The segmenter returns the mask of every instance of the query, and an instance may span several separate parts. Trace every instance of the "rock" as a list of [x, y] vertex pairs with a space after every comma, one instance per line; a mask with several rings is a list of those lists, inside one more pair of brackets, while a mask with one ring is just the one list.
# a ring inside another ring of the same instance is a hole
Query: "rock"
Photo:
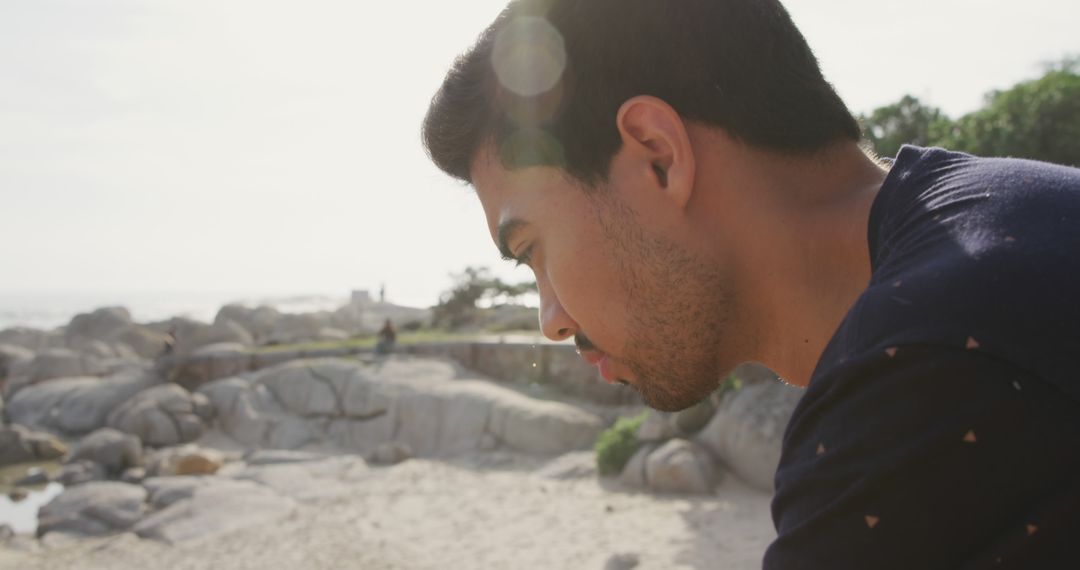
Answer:
[[214, 418], [214, 408], [209, 399], [204, 393], [190, 393], [190, 397], [194, 412], [203, 422], [211, 422]]
[[8, 497], [13, 503], [17, 503], [22, 501], [26, 499], [29, 495], [28, 491], [24, 489], [18, 488], [14, 488], [8, 493]]
[[221, 325], [229, 321], [237, 323], [250, 333], [256, 344], [262, 344], [269, 340], [273, 332], [275, 324], [281, 315], [276, 309], [268, 306], [262, 306], [252, 309], [236, 304], [232, 304], [221, 307], [214, 320], [214, 325]]
[[148, 516], [134, 526], [134, 532], [141, 537], [161, 541], [169, 544], [188, 543], [245, 528], [275, 523], [293, 514], [298, 506], [291, 498], [281, 496], [265, 486], [249, 481], [236, 481], [224, 479], [210, 484], [199, 485], [194, 488], [190, 498], [178, 500], [162, 510]]
[[6, 524], [0, 524], [0, 541], [5, 543], [11, 539], [14, 538], [15, 534], [14, 529], [10, 525]]
[[409, 459], [413, 456], [411, 449], [406, 444], [394, 442], [387, 442], [377, 446], [373, 454], [373, 462], [384, 465], [392, 465], [397, 464]]
[[646, 463], [649, 456], [658, 446], [658, 444], [648, 443], [641, 446], [635, 453], [624, 467], [618, 479], [620, 483], [627, 487], [637, 489], [642, 489], [647, 487], [646, 469]]
[[170, 476], [203, 475], [210, 475], [215, 473], [226, 463], [224, 454], [216, 450], [201, 448], [192, 444], [182, 446], [162, 449], [150, 454], [147, 460], [147, 473], [155, 477]]
[[196, 440], [203, 434], [202, 420], [196, 413], [196, 405], [190, 392], [175, 384], [169, 383], [150, 388], [139, 393], [113, 410], [107, 418], [107, 425], [138, 437], [144, 444], [152, 446], [171, 446]]
[[279, 464], [309, 462], [322, 460], [328, 457], [324, 454], [300, 451], [282, 450], [255, 450], [243, 456], [244, 462], [251, 466], [274, 465]]
[[51, 532], [65, 532], [85, 535], [98, 536], [124, 530], [130, 527], [140, 519], [144, 513], [144, 502], [147, 497], [147, 491], [140, 486], [114, 482], [91, 482], [67, 489], [39, 510], [39, 524], [37, 533], [39, 537]]
[[6, 379], [15, 375], [25, 373], [24, 369], [32, 362], [35, 356], [34, 352], [21, 346], [9, 344], [0, 344], [0, 385]]
[[78, 349], [82, 354], [90, 356], [100, 360], [115, 359], [118, 355], [113, 347], [101, 340], [94, 340], [86, 343]]
[[672, 439], [651, 453], [646, 460], [646, 480], [649, 488], [660, 492], [694, 493], [702, 494], [711, 492], [713, 487], [715, 471], [711, 458], [703, 448], [689, 441], [681, 439]]
[[163, 509], [181, 500], [191, 498], [198, 487], [209, 484], [207, 478], [195, 476], [167, 476], [163, 477], [153, 477], [145, 479], [142, 484], [149, 494], [149, 501], [154, 509]]
[[133, 467], [124, 471], [120, 478], [120, 481], [131, 484], [140, 484], [146, 477], [146, 470], [142, 467]]
[[53, 435], [42, 432], [35, 432], [21, 425], [0, 426], [0, 466], [39, 460], [49, 460], [61, 457], [68, 451], [66, 445]]
[[332, 317], [329, 313], [321, 312], [293, 314], [281, 314], [276, 320], [272, 331], [267, 339], [268, 344], [290, 344], [316, 340], [321, 330], [325, 328], [332, 328]]
[[103, 372], [104, 368], [98, 359], [91, 356], [81, 355], [72, 350], [65, 348], [50, 348], [38, 353], [28, 365], [22, 380], [17, 386], [13, 384], [6, 390], [9, 396], [15, 395], [21, 388], [49, 380], [60, 378], [66, 378], [97, 375]]
[[722, 400], [716, 413], [708, 425], [695, 439], [709, 450], [744, 481], [761, 490], [772, 492], [775, 470], [779, 462], [782, 440], [787, 424], [795, 407], [804, 391], [776, 382], [761, 382], [747, 385], [728, 395]]
[[159, 380], [150, 370], [141, 369], [122, 372], [105, 378], [64, 378], [27, 387], [19, 391], [7, 402], [7, 415], [12, 422], [56, 432], [77, 435], [91, 432], [105, 425], [107, 416], [114, 408], [142, 390], [157, 384]]
[[220, 343], [201, 347], [185, 357], [170, 371], [169, 379], [189, 390], [194, 391], [203, 385], [218, 379], [230, 377], [246, 372], [251, 368], [252, 354], [246, 346], [236, 343]]
[[637, 554], [629, 553], [619, 553], [611, 556], [604, 565], [604, 570], [630, 570], [637, 567], [640, 562], [639, 556]]
[[362, 454], [373, 453], [379, 445], [392, 442], [407, 445], [415, 456], [424, 457], [461, 453], [497, 443], [528, 453], [558, 453], [590, 447], [603, 427], [599, 417], [568, 405], [536, 400], [484, 381], [456, 379], [456, 369], [439, 361], [396, 359], [374, 366], [346, 360], [324, 359], [292, 362], [256, 372], [247, 378], [230, 378], [210, 383], [199, 389], [213, 403], [219, 425], [230, 436], [245, 445], [291, 449], [328, 440]]
[[14, 482], [14, 486], [30, 486], [43, 485], [49, 483], [49, 476], [44, 470], [38, 467], [34, 467], [27, 470], [24, 476]]
[[102, 466], [105, 470], [108, 477], [112, 478], [119, 477], [126, 469], [140, 465], [142, 458], [142, 445], [139, 439], [129, 434], [124, 433], [112, 428], [101, 428], [83, 438], [74, 448], [66, 462], [72, 462], [82, 460], [92, 461]]
[[691, 436], [701, 431], [708, 423], [712, 418], [716, 410], [716, 405], [712, 398], [707, 398], [687, 409], [673, 413], [673, 423], [679, 434], [686, 436]]
[[102, 341], [111, 339], [114, 335], [119, 334], [134, 324], [128, 310], [122, 307], [105, 307], [86, 313], [76, 315], [64, 329], [65, 335], [69, 341], [69, 346], [77, 344], [78, 340], [93, 341]]
[[486, 433], [481, 436], [480, 443], [479, 447], [481, 451], [493, 451], [497, 449], [499, 445], [498, 439], [493, 435], [489, 433]]
[[112, 342], [121, 343], [131, 348], [134, 354], [140, 358], [149, 359], [155, 358], [163, 354], [169, 338], [167, 334], [156, 331], [148, 327], [140, 325], [133, 325], [112, 336]]
[[598, 470], [594, 451], [578, 451], [564, 454], [554, 459], [535, 471], [535, 475], [546, 478], [564, 480], [571, 479], [592, 478], [597, 476]]
[[676, 435], [676, 430], [671, 418], [673, 414], [654, 410], [650, 410], [647, 417], [640, 426], [637, 433], [637, 437], [640, 442], [662, 442], [668, 440]]
[[0, 344], [17, 346], [35, 352], [43, 350], [52, 346], [50, 339], [51, 334], [45, 331], [26, 327], [14, 327], [0, 331]]
[[106, 479], [106, 471], [104, 467], [94, 461], [88, 460], [78, 460], [63, 465], [55, 480], [61, 484], [68, 488], [93, 481], [100, 481]]

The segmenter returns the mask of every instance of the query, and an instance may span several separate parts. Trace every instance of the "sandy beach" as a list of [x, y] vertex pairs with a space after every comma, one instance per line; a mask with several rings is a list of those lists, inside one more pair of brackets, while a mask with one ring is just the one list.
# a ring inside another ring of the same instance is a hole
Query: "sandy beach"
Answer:
[[392, 467], [369, 467], [316, 499], [303, 501], [287, 520], [172, 546], [128, 534], [80, 541], [47, 540], [41, 545], [21, 539], [0, 550], [0, 567], [27, 570], [66, 568], [113, 570], [165, 568], [176, 570], [215, 568], [246, 569], [343, 568], [382, 569], [602, 569], [619, 553], [638, 560], [637, 566], [610, 566], [646, 569], [759, 568], [761, 555], [774, 534], [768, 513], [770, 496], [747, 487], [731, 475], [724, 478], [712, 496], [668, 496], [623, 490], [616, 482], [595, 478], [552, 479], [533, 473], [546, 459], [504, 452], [475, 453], [445, 461], [413, 459]]

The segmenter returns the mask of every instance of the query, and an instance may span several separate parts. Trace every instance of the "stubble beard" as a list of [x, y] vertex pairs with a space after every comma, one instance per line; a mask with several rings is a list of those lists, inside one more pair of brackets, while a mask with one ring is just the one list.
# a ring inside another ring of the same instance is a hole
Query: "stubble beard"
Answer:
[[718, 352], [722, 346], [730, 305], [726, 292], [731, 290], [719, 269], [675, 243], [645, 234], [629, 209], [621, 205], [608, 211], [610, 215], [600, 224], [619, 255], [618, 268], [620, 281], [624, 286], [627, 300], [626, 313], [629, 317], [628, 341], [623, 346], [621, 361], [634, 373], [633, 385], [648, 406], [663, 411], [676, 411], [692, 406], [707, 397], [717, 388], [724, 373]]

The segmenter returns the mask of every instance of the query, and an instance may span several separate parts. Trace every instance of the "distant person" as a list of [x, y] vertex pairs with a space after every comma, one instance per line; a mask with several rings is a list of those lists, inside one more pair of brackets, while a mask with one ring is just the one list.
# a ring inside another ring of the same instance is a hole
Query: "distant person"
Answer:
[[383, 355], [390, 354], [394, 349], [396, 342], [396, 331], [391, 319], [386, 319], [383, 326], [378, 333], [378, 341], [376, 345], [376, 354]]
[[172, 326], [167, 332], [163, 343], [163, 347], [161, 355], [163, 357], [171, 355], [175, 349], [175, 345], [177, 341], [176, 336], [176, 327]]
[[[732, 368], [745, 361], [761, 361], [790, 383], [807, 388], [786, 429], [771, 510], [778, 535], [763, 558], [765, 569], [1080, 569], [1080, 226], [1080, 170], [1033, 161], [976, 157], [941, 149], [906, 146], [890, 161], [863, 152], [859, 123], [823, 76], [811, 48], [777, 0], [517, 0], [509, 6], [454, 65], [430, 105], [423, 134], [428, 153], [443, 171], [474, 186], [486, 216], [486, 227], [503, 256], [533, 269], [538, 287], [541, 331], [553, 340], [574, 339], [582, 354], [607, 380], [633, 385], [651, 406], [665, 410], [685, 409], [711, 394]], [[912, 57], [897, 43], [890, 58]]]

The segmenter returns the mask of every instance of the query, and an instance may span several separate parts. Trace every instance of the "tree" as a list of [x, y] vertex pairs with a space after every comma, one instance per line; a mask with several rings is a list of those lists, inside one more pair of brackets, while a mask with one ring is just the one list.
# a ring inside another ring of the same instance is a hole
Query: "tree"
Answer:
[[453, 287], [441, 295], [439, 304], [433, 307], [433, 321], [435, 325], [452, 329], [457, 329], [477, 321], [481, 301], [509, 303], [532, 291], [536, 291], [536, 282], [526, 282], [515, 284], [509, 284], [491, 276], [489, 268], [483, 267], [466, 267], [462, 273], [451, 275], [455, 283]]
[[877, 109], [868, 116], [861, 117], [867, 140], [879, 155], [892, 157], [903, 143], [925, 146], [938, 146], [983, 156], [1009, 156], [1039, 160], [1080, 167], [1080, 57], [1071, 57], [1047, 66], [1045, 74], [1037, 79], [1020, 83], [1009, 89], [988, 93], [983, 108], [952, 121], [938, 109], [926, 105], [913, 96], [906, 95], [897, 103]]
[[1052, 66], [1042, 78], [1020, 83], [1009, 89], [988, 94], [984, 108], [960, 118], [953, 129], [942, 139], [942, 145], [974, 154], [986, 156], [1015, 156], [1080, 167], [1080, 64], [1080, 59], [1072, 58]]
[[878, 155], [889, 157], [895, 156], [903, 144], [912, 144], [920, 146], [932, 146], [952, 129], [952, 122], [937, 108], [926, 105], [914, 96], [906, 95], [898, 102], [875, 110], [868, 116], [861, 116], [860, 121], [863, 125], [866, 138]]

